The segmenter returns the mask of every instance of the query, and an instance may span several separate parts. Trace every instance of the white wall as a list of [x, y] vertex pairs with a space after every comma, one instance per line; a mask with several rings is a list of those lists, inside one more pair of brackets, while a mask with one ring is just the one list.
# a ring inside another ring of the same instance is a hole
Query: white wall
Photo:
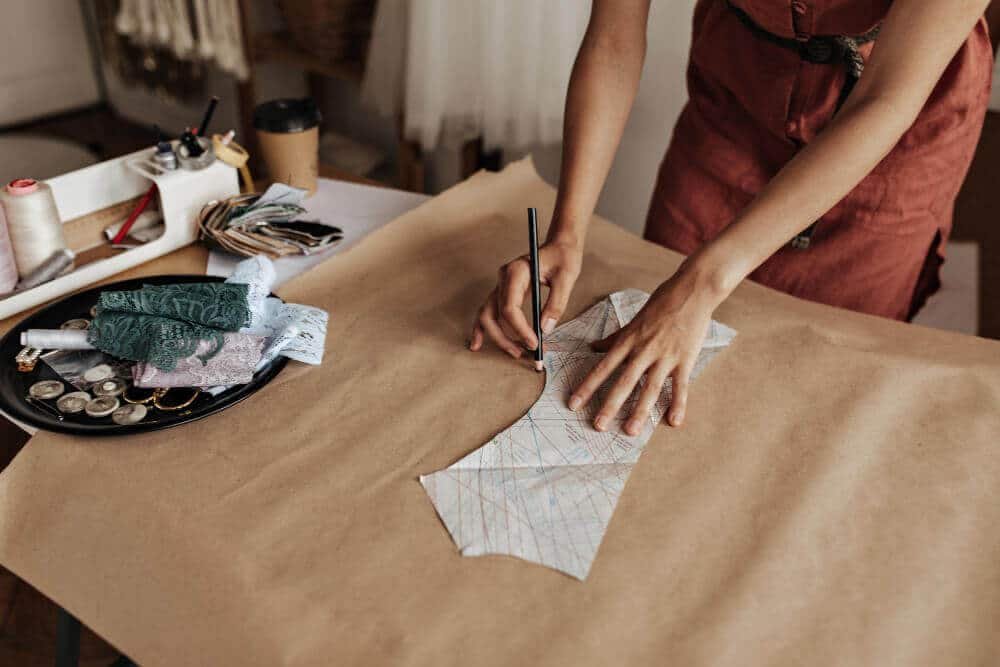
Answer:
[[0, 125], [7, 125], [74, 108], [99, 102], [99, 89], [90, 55], [80, 3], [68, 0], [8, 0], [2, 3], [0, 26]]

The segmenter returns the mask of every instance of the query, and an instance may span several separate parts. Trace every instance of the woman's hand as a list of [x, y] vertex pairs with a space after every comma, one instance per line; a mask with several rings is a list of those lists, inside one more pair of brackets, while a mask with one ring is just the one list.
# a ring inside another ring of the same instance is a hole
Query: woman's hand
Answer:
[[[502, 266], [499, 271], [497, 287], [491, 292], [478, 313], [468, 348], [473, 351], [478, 351], [487, 337], [514, 358], [521, 358], [524, 349], [534, 350], [538, 344], [533, 327], [523, 313], [522, 306], [531, 285], [531, 275], [528, 257], [522, 256]], [[582, 248], [579, 244], [550, 241], [539, 248], [539, 260], [540, 282], [550, 288], [547, 301], [542, 312], [542, 333], [551, 333], [563, 314], [573, 287], [579, 274], [582, 260]]]
[[640, 433], [667, 379], [672, 378], [672, 401], [668, 414], [668, 424], [679, 427], [683, 422], [687, 402], [689, 377], [699, 353], [711, 319], [712, 312], [721, 300], [713, 290], [700, 286], [697, 278], [682, 269], [659, 287], [636, 317], [624, 327], [610, 336], [593, 344], [593, 349], [606, 353], [570, 397], [569, 408], [575, 411], [588, 403], [600, 387], [617, 370], [621, 370], [595, 418], [594, 427], [599, 431], [605, 431], [644, 375], [647, 379], [639, 391], [637, 401], [623, 428], [630, 436]]

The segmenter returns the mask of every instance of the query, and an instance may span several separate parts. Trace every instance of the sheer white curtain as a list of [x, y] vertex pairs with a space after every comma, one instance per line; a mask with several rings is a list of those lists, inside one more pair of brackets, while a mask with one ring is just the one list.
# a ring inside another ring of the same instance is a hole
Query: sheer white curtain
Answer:
[[450, 145], [482, 135], [486, 150], [496, 148], [517, 149], [536, 144], [549, 144], [561, 141], [564, 99], [571, 68], [589, 16], [590, 3], [579, 0], [560, 2], [527, 0], [379, 0], [363, 89], [363, 100], [384, 115], [403, 114], [405, 136], [429, 150], [441, 142]]

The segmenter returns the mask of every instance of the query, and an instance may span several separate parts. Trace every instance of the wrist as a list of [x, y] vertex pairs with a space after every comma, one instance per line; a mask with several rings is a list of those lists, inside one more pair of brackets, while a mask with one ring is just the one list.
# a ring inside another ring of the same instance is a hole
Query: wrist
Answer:
[[567, 224], [556, 218], [550, 227], [546, 240], [546, 245], [562, 247], [577, 252], [582, 252], [585, 242], [586, 228], [581, 225]]
[[740, 267], [738, 262], [715, 249], [709, 244], [686, 259], [678, 271], [682, 275], [693, 282], [694, 289], [708, 300], [713, 309], [722, 303], [735, 289], [747, 275]]

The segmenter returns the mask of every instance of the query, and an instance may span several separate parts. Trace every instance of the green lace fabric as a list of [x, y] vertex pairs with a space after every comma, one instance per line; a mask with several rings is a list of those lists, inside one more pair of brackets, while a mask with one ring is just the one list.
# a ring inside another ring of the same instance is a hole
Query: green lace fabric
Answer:
[[102, 292], [98, 302], [98, 311], [112, 311], [160, 316], [229, 331], [235, 331], [247, 325], [250, 319], [250, 310], [248, 306], [248, 286], [243, 283], [196, 283], [163, 285], [159, 286], [145, 285], [139, 290]]
[[224, 344], [224, 333], [238, 330], [249, 324], [251, 315], [247, 299], [248, 285], [233, 283], [191, 283], [159, 286], [145, 286], [139, 290], [103, 292], [99, 298], [97, 312], [88, 332], [88, 341], [98, 349], [119, 358], [150, 363], [161, 370], [172, 371], [180, 359], [194, 355], [201, 341], [209, 342], [208, 349], [197, 356], [205, 363], [217, 354]]

